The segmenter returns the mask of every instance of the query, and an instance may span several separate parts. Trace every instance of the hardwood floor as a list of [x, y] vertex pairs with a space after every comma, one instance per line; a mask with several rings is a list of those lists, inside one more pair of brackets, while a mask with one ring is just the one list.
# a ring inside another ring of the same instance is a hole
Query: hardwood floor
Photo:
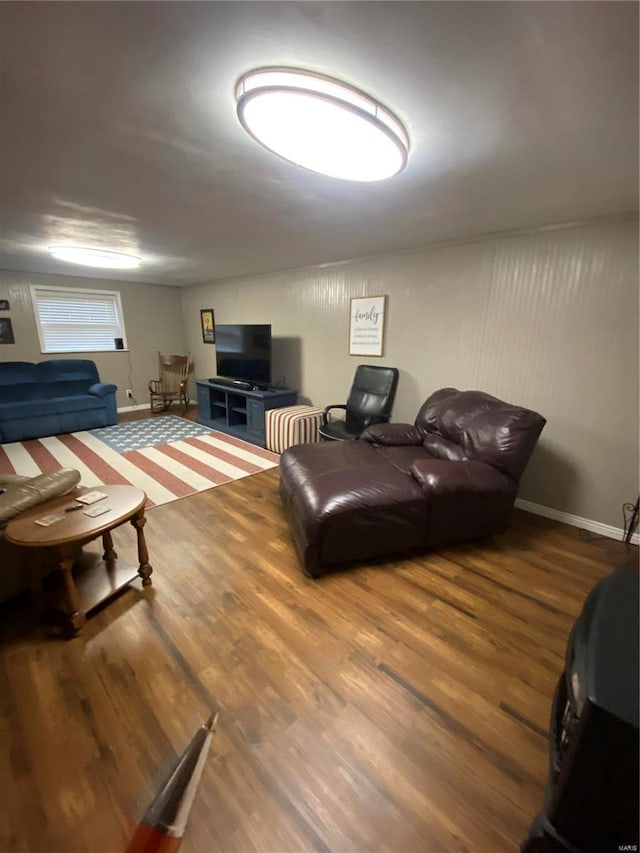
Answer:
[[[482, 545], [468, 545], [381, 566], [361, 567], [312, 582], [301, 574], [277, 493], [278, 473], [275, 469], [150, 510], [145, 531], [154, 572], [152, 589], [131, 588], [90, 619], [81, 638], [69, 642], [53, 639], [36, 619], [26, 598], [3, 608], [0, 659], [1, 788], [0, 847], [3, 851], [114, 853], [147, 805], [162, 777], [211, 710], [220, 709], [220, 720], [182, 847], [184, 853], [322, 851], [514, 851], [541, 803], [546, 770], [548, 713], [568, 633], [590, 587], [628, 556], [637, 559], [637, 550], [607, 539], [583, 539], [577, 530], [516, 511], [509, 533]], [[134, 530], [114, 530], [114, 546], [125, 559], [136, 559]]]

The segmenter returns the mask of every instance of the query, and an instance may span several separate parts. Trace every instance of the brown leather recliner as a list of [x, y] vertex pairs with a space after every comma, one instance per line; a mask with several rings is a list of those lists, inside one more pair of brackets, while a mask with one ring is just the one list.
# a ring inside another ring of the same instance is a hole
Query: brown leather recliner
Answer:
[[394, 423], [372, 425], [356, 441], [299, 445], [286, 449], [280, 460], [280, 494], [306, 574], [315, 577], [350, 562], [390, 557], [500, 533], [506, 528], [516, 496], [518, 483], [546, 421], [534, 411], [515, 406], [482, 392], [446, 388], [433, 393], [419, 410], [414, 425]]

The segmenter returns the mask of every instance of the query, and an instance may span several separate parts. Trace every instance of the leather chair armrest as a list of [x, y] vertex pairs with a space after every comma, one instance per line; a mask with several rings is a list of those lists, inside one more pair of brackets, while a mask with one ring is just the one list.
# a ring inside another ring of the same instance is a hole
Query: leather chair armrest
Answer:
[[328, 413], [333, 409], [340, 409], [346, 411], [346, 404], [333, 404], [335, 405], [330, 405], [325, 408], [322, 414], [322, 424], [325, 425], [328, 423]]
[[360, 439], [376, 444], [390, 446], [416, 446], [421, 445], [424, 437], [422, 432], [414, 425], [402, 423], [381, 423], [369, 426], [361, 434]]
[[457, 494], [493, 494], [498, 493], [511, 494], [514, 490], [514, 483], [509, 477], [488, 465], [477, 461], [464, 461], [460, 462], [438, 459], [426, 459], [413, 462], [410, 468], [411, 474], [421, 487], [427, 497], [432, 498]]
[[89, 393], [102, 398], [106, 397], [108, 395], [117, 391], [117, 386], [113, 384], [103, 383], [96, 383], [89, 388]]

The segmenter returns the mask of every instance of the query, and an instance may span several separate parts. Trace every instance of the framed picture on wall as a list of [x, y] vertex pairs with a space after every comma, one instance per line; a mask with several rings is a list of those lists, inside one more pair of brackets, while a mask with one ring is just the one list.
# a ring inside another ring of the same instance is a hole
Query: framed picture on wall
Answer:
[[370, 297], [352, 298], [350, 308], [350, 323], [349, 354], [357, 356], [383, 356], [384, 329], [386, 302], [386, 296]]
[[0, 299], [0, 310], [5, 311], [11, 310], [10, 309], [10, 303], [8, 299]]
[[12, 326], [12, 322], [10, 318], [0, 318], [0, 344], [15, 344]]
[[215, 334], [214, 313], [213, 309], [200, 309], [202, 337], [203, 343], [210, 344], [215, 344]]

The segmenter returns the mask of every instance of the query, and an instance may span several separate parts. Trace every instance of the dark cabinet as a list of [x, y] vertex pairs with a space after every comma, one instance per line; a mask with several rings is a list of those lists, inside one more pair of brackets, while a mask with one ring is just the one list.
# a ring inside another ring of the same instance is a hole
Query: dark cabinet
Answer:
[[639, 631], [638, 604], [640, 589], [637, 565], [619, 567], [592, 590], [571, 633], [566, 654], [566, 667], [560, 678], [552, 706], [550, 730], [550, 752], [549, 773], [543, 810], [535, 820], [526, 841], [521, 845], [521, 853], [606, 853], [610, 851], [637, 851], [639, 844], [638, 830], [639, 690]]
[[247, 399], [247, 433], [260, 444], [264, 444], [265, 440], [265, 407], [262, 400]]
[[265, 420], [265, 412], [270, 409], [296, 405], [298, 392], [287, 389], [270, 390], [244, 389], [208, 380], [196, 380], [198, 405], [198, 422], [220, 431], [237, 437], [262, 447], [266, 447]]

